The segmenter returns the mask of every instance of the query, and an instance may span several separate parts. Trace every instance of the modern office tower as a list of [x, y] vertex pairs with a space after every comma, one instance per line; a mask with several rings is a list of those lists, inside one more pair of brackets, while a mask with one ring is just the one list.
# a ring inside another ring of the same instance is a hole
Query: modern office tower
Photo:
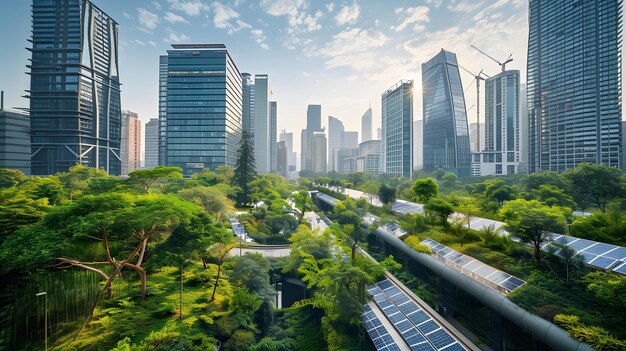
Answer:
[[356, 156], [343, 159], [343, 173], [361, 172], [370, 173], [381, 173], [382, 155], [382, 144], [381, 140], [368, 140], [370, 141], [363, 142], [359, 144], [358, 153]]
[[357, 156], [359, 151], [358, 147], [356, 148], [340, 148], [336, 150], [335, 154], [336, 162], [338, 166], [337, 171], [338, 173], [347, 174], [355, 172], [356, 163], [352, 160]]
[[339, 171], [339, 165], [337, 164], [336, 153], [337, 150], [343, 147], [344, 135], [344, 126], [342, 122], [338, 119], [329, 115], [328, 120], [328, 161], [329, 159], [328, 170], [331, 171]]
[[242, 77], [224, 44], [173, 44], [172, 49], [167, 52], [166, 84], [165, 143], [165, 165], [182, 167], [184, 177], [189, 177], [194, 173], [206, 168], [214, 170], [221, 165], [235, 166], [242, 129]]
[[128, 175], [128, 173], [141, 168], [141, 122], [136, 112], [125, 110], [122, 113], [122, 124], [121, 137], [120, 154], [122, 171], [121, 169], [121, 175]]
[[344, 132], [343, 141], [343, 147], [349, 149], [358, 149], [359, 142], [358, 141], [358, 132], [356, 131], [346, 131]]
[[366, 112], [365, 112], [361, 118], [361, 142], [372, 140], [372, 110], [370, 106]]
[[31, 175], [31, 151], [30, 122], [29, 115], [23, 112], [4, 110], [4, 92], [2, 92], [0, 99], [0, 168], [12, 169], [18, 170], [27, 175]]
[[279, 141], [285, 141], [287, 149], [288, 155], [288, 172], [292, 172], [296, 170], [296, 163], [297, 153], [292, 150], [294, 150], [293, 145], [293, 133], [288, 133], [284, 129], [279, 136]]
[[478, 147], [480, 144], [483, 148], [485, 144], [485, 137], [484, 130], [485, 132], [485, 127], [484, 123], [480, 123], [480, 140], [478, 140], [478, 133], [479, 131], [478, 124], [475, 122], [469, 124], [469, 132], [470, 148], [470, 152], [475, 153], [479, 152]]
[[480, 154], [480, 175], [506, 175], [518, 173], [520, 153], [519, 148], [520, 141], [519, 118], [519, 88], [520, 72], [516, 70], [507, 70], [485, 80], [485, 139], [484, 148]]
[[121, 161], [119, 157], [121, 124], [120, 85], [118, 70], [118, 23], [88, 0], [64, 1], [34, 0], [32, 7], [32, 56], [30, 64], [30, 88], [28, 92], [30, 100], [32, 175], [48, 175], [65, 171], [76, 164], [102, 169], [113, 175], [119, 175], [121, 171]]
[[413, 122], [413, 154], [414, 170], [419, 170], [423, 168], [423, 120], [418, 120]]
[[271, 105], [272, 93], [267, 74], [255, 74], [254, 109], [254, 144], [255, 157], [256, 165], [256, 169], [259, 174], [271, 173], [271, 151], [272, 147], [270, 143], [271, 141]]
[[310, 171], [317, 173], [327, 173], [327, 142], [325, 133], [321, 131], [315, 131], [311, 133], [310, 143], [311, 147], [311, 167]]
[[271, 147], [270, 154], [270, 173], [277, 173], [277, 101], [270, 101], [270, 126], [269, 143]]
[[381, 140], [382, 138], [382, 128], [377, 128], [377, 140]]
[[[622, 160], [626, 160], [626, 133], [623, 132], [622, 135]], [[626, 130], [626, 121], [623, 121], [621, 122], [622, 126], [622, 131]], [[626, 171], [626, 165], [623, 163], [626, 163], [626, 162], [623, 162], [622, 165], [622, 171]]]
[[526, 84], [520, 84], [519, 103], [519, 115], [520, 121], [519, 126], [520, 130], [519, 135], [519, 142], [520, 160], [518, 173], [527, 174], [528, 172], [528, 109], [526, 88]]
[[584, 162], [620, 167], [621, 163], [621, 74], [622, 0], [616, 0], [572, 2], [564, 0], [542, 1], [534, 0], [529, 2], [529, 27], [527, 71], [527, 88], [529, 119], [529, 173], [546, 171], [561, 172]]
[[288, 175], [288, 148], [285, 141], [279, 141], [277, 144], [277, 174], [287, 178]]
[[158, 116], [159, 122], [158, 145], [158, 165], [162, 166], [166, 165], [167, 139], [167, 89], [168, 67], [168, 56], [163, 55], [159, 57], [159, 109]]
[[250, 73], [242, 73], [242, 97], [243, 101], [242, 108], [242, 118], [243, 130], [247, 132], [253, 142], [254, 132], [254, 110], [255, 88], [254, 81]]
[[468, 129], [465, 100], [456, 55], [442, 49], [437, 55], [422, 65], [423, 117], [423, 155], [424, 171], [431, 172], [438, 168], [448, 172], [452, 172], [459, 176], [470, 176], [470, 155]]
[[151, 118], [148, 123], [145, 124], [145, 135], [144, 168], [148, 169], [158, 166], [158, 142], [159, 126], [159, 122], [158, 118]]
[[412, 176], [413, 166], [412, 152], [413, 146], [412, 130], [413, 118], [413, 80], [403, 81], [397, 83], [382, 94], [381, 98], [382, 108], [382, 140], [383, 172], [387, 173], [394, 176], [400, 176], [409, 178]]
[[308, 105], [307, 112], [307, 125], [306, 129], [303, 129], [301, 135], [301, 171], [313, 171], [311, 143], [312, 133], [323, 131], [321, 124], [321, 105]]

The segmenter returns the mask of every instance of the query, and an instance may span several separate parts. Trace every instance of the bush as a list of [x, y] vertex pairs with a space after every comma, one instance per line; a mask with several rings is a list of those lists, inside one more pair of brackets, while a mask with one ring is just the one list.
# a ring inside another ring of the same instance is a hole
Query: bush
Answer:
[[432, 250], [428, 246], [424, 245], [421, 244], [419, 238], [416, 236], [409, 236], [404, 240], [405, 244], [406, 244], [415, 250], [419, 252], [424, 253], [430, 255], [432, 254]]
[[559, 325], [566, 329], [569, 335], [578, 340], [585, 342], [595, 349], [601, 351], [616, 351], [626, 349], [626, 341], [616, 339], [606, 330], [600, 327], [594, 326], [588, 326], [580, 322], [579, 316], [558, 314], [554, 317], [554, 321]]

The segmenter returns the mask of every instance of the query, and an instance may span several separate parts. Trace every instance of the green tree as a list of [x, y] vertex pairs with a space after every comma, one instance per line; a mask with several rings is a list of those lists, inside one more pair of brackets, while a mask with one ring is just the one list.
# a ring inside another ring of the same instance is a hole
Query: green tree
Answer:
[[0, 189], [0, 245], [6, 237], [12, 234], [18, 229], [25, 226], [33, 224], [42, 218], [51, 208], [48, 204], [48, 198], [32, 199], [15, 187], [14, 188]]
[[70, 195], [70, 199], [72, 199], [79, 195], [88, 188], [91, 181], [97, 178], [109, 178], [108, 174], [104, 171], [96, 168], [88, 167], [78, 164], [77, 164], [69, 168], [68, 172], [57, 174], [58, 179], [63, 183], [64, 187]]
[[458, 177], [454, 173], [450, 172], [446, 172], [442, 177], [441, 179], [442, 183], [442, 186], [447, 189], [452, 189], [457, 185], [458, 181]]
[[442, 199], [437, 198], [433, 198], [428, 201], [428, 203], [424, 206], [424, 210], [427, 215], [432, 218], [440, 224], [444, 226], [448, 226], [448, 219], [450, 215], [454, 212], [452, 205], [448, 202]]
[[621, 172], [615, 167], [610, 167], [604, 164], [596, 165], [588, 163], [581, 163], [576, 168], [570, 169], [563, 174], [564, 179], [569, 183], [573, 192], [577, 202], [582, 207], [585, 202], [589, 201], [596, 205], [599, 210], [605, 213], [607, 204], [612, 200], [623, 195], [624, 184], [622, 183]]
[[136, 170], [129, 173], [128, 182], [131, 184], [138, 184], [142, 189], [144, 193], [148, 193], [152, 185], [157, 184], [163, 194], [165, 191], [165, 186], [164, 182], [168, 180], [183, 179], [182, 170], [180, 167], [174, 167], [158, 166], [150, 169], [140, 170]]
[[221, 165], [216, 168], [215, 172], [218, 176], [220, 181], [227, 184], [231, 184], [232, 181], [234, 176], [234, 173], [233, 168], [227, 165]]
[[503, 180], [499, 179], [485, 181], [485, 187], [484, 196], [492, 199], [496, 200], [501, 207], [505, 202], [513, 198], [513, 191], [512, 187], [506, 184]]
[[233, 176], [233, 181], [242, 191], [239, 203], [244, 205], [249, 203], [250, 182], [253, 181], [256, 175], [254, 152], [250, 137], [246, 131], [243, 131], [238, 152], [238, 156]]
[[274, 301], [275, 292], [270, 283], [269, 278], [269, 270], [270, 268], [268, 260], [264, 258], [261, 254], [246, 253], [245, 255], [234, 257], [232, 260], [234, 266], [232, 270], [229, 274], [229, 280], [234, 283], [238, 282], [247, 287], [249, 291], [265, 301]]
[[579, 317], [574, 315], [569, 315], [559, 314], [554, 317], [554, 321], [568, 331], [568, 334], [574, 338], [586, 343], [596, 350], [603, 351], [617, 351], [626, 349], [626, 341], [616, 339], [605, 329], [595, 326], [588, 326], [582, 323]]
[[463, 216], [463, 221], [467, 226], [467, 228], [470, 228], [471, 219], [478, 215], [480, 212], [480, 208], [478, 202], [475, 198], [469, 197], [464, 197], [459, 199], [459, 202], [456, 208], [456, 211]]
[[550, 238], [552, 234], [562, 232], [565, 228], [565, 214], [569, 212], [569, 209], [557, 207], [550, 207], [543, 204], [536, 200], [529, 200], [517, 199], [506, 203], [500, 211], [500, 215], [504, 218], [508, 230], [518, 237], [522, 242], [531, 244], [533, 248], [533, 256], [537, 262], [542, 260], [541, 248]]
[[0, 189], [10, 188], [16, 186], [20, 183], [26, 180], [28, 178], [21, 171], [17, 170], [8, 169], [0, 168]]
[[221, 213], [226, 215], [234, 212], [234, 206], [224, 193], [214, 187], [197, 186], [195, 187], [181, 190], [177, 193], [181, 198], [196, 204], [204, 209], [208, 213], [215, 214], [218, 219]]
[[306, 212], [306, 210], [310, 208], [312, 204], [312, 200], [310, 198], [309, 194], [306, 190], [302, 190], [298, 192], [291, 195], [295, 206], [301, 211], [301, 213], [299, 217], [299, 223], [301, 223], [305, 212]]
[[365, 192], [369, 199], [371, 205], [373, 202], [374, 196], [378, 193], [379, 187], [379, 186], [378, 182], [371, 180], [369, 180], [362, 185], [361, 188], [362, 191]]
[[566, 185], [563, 179], [560, 174], [556, 173], [546, 172], [536, 173], [530, 174], [524, 178], [522, 182], [526, 188], [526, 191], [531, 192], [534, 190], [538, 190], [541, 185], [550, 185], [563, 190], [566, 189]]
[[[582, 255], [578, 254], [576, 250], [569, 246], [558, 242], [551, 242], [547, 248], [547, 251], [553, 254], [560, 269], [563, 273], [565, 278], [565, 282], [569, 283], [572, 275], [581, 270], [584, 266], [584, 258]], [[558, 274], [555, 272], [558, 280], [559, 278]]]
[[216, 264], [218, 268], [211, 296], [210, 301], [214, 301], [216, 292], [221, 276], [222, 266], [228, 258], [229, 251], [236, 245], [234, 244], [227, 244], [218, 242], [210, 246], [208, 250], [209, 256], [214, 264]]
[[397, 192], [396, 188], [385, 184], [383, 184], [385, 183], [381, 184], [378, 190], [378, 196], [380, 200], [383, 204], [391, 204], [396, 200]]
[[438, 186], [436, 182], [433, 178], [427, 178], [425, 179], [419, 179], [414, 182], [412, 189], [417, 195], [423, 203], [428, 203], [430, 199], [436, 197], [438, 193]]
[[533, 190], [532, 195], [549, 206], [553, 206], [568, 207], [572, 208], [576, 205], [572, 198], [561, 189], [553, 185], [547, 184], [542, 184], [544, 185], [539, 185], [538, 189]]

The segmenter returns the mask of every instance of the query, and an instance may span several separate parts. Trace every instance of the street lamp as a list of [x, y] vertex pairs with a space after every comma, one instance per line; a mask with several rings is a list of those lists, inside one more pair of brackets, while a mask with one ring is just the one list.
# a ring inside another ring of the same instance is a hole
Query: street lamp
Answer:
[[184, 264], [190, 261], [190, 259], [186, 259], [185, 261], [181, 263], [180, 276], [180, 291], [179, 298], [180, 308], [179, 315], [179, 319], [182, 319], [183, 313], [183, 274]]
[[43, 292], [38, 293], [34, 296], [38, 297], [43, 296], [45, 297], [44, 308], [45, 312], [44, 325], [45, 331], [44, 329], [45, 347], [45, 351], [49, 350], [48, 349], [48, 328], [47, 324], [48, 320], [48, 316], [47, 297], [47, 292], [45, 291]]

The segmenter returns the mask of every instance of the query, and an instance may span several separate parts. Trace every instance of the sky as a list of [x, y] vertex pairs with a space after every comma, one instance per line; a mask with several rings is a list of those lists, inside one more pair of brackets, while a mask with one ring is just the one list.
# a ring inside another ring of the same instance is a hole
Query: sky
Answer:
[[[122, 109], [136, 111], [144, 122], [157, 116], [158, 98], [158, 56], [164, 54], [175, 43], [222, 43], [226, 45], [240, 72], [269, 75], [274, 98], [278, 103], [278, 131], [294, 132], [294, 151], [299, 152], [300, 130], [305, 127], [307, 104], [322, 104], [322, 126], [327, 125], [329, 115], [339, 118], [348, 130], [360, 131], [360, 118], [370, 104], [373, 110], [374, 137], [381, 120], [381, 94], [400, 80], [414, 80], [414, 120], [422, 119], [421, 65], [443, 48], [456, 53], [460, 64], [471, 72], [478, 73], [482, 68], [489, 76], [500, 72], [498, 64], [472, 48], [473, 44], [497, 59], [504, 60], [512, 53], [513, 60], [506, 68], [521, 70], [522, 83], [526, 81], [527, 17], [527, 0], [385, 0], [314, 1], [310, 0], [91, 0], [119, 23], [120, 46], [119, 51], [120, 79], [122, 86]], [[0, 5], [0, 33], [4, 33], [0, 42], [0, 90], [5, 90], [5, 107], [28, 107], [28, 100], [22, 97], [29, 84], [26, 66], [30, 54], [27, 50], [31, 24], [29, 0], [1, 0]], [[472, 75], [462, 71], [469, 122], [476, 122], [476, 91]], [[484, 109], [484, 97], [481, 92], [481, 114]]]

